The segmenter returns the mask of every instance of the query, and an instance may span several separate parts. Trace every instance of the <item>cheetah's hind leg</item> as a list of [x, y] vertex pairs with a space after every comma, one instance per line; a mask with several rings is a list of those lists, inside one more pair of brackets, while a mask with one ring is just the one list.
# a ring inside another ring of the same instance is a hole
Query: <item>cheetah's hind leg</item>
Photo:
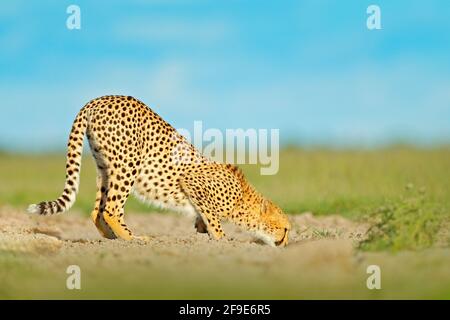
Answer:
[[[124, 206], [135, 180], [137, 176], [137, 170], [123, 167], [124, 169], [119, 168], [118, 172], [122, 176], [117, 179], [117, 176], [111, 177], [108, 187], [106, 199], [105, 209], [103, 212], [103, 216], [104, 220], [111, 229], [117, 238], [120, 238], [126, 240], [139, 240], [148, 241], [150, 237], [142, 236], [135, 236], [125, 223], [124, 218]], [[119, 186], [118, 180], [121, 182]]]
[[107, 178], [105, 172], [100, 168], [98, 168], [97, 173], [97, 191], [95, 204], [94, 209], [91, 213], [91, 217], [100, 234], [104, 237], [109, 239], [113, 239], [117, 238], [113, 231], [105, 221], [103, 217], [103, 214], [105, 207], [107, 192]]

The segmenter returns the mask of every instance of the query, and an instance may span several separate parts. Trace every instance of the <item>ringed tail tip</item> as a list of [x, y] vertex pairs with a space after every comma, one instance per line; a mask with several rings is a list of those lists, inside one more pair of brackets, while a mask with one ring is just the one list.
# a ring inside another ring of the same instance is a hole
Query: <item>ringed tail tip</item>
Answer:
[[41, 209], [40, 209], [39, 205], [35, 204], [32, 204], [28, 206], [27, 211], [30, 214], [39, 214], [41, 213]]

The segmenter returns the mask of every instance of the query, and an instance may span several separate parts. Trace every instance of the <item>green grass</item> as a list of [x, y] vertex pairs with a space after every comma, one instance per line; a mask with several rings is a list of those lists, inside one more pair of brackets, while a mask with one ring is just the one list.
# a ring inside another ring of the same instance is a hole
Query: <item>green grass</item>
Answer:
[[[277, 203], [288, 213], [297, 213], [308, 211], [318, 214], [327, 214], [336, 213], [349, 217], [356, 217], [365, 214], [368, 209], [379, 207], [389, 201], [401, 199], [404, 195], [406, 186], [411, 184], [419, 188], [425, 188], [427, 195], [427, 201], [449, 212], [450, 204], [450, 148], [443, 148], [426, 150], [398, 147], [372, 151], [345, 151], [286, 149], [280, 153], [280, 168], [278, 174], [271, 176], [260, 176], [258, 165], [246, 165], [242, 166], [249, 180], [257, 189]], [[64, 182], [65, 155], [7, 155], [0, 155], [0, 204], [7, 204], [25, 208], [27, 204], [60, 196]], [[81, 185], [75, 208], [89, 214], [93, 206], [95, 195], [95, 167], [91, 156], [85, 151], [81, 174]], [[141, 204], [131, 197], [126, 209], [137, 211], [150, 211], [147, 206]]]
[[352, 218], [364, 217], [369, 212], [388, 203], [401, 201], [406, 195], [405, 186], [414, 185], [416, 189], [425, 189], [426, 196], [424, 202], [430, 210], [437, 213], [442, 211], [450, 215], [450, 148], [440, 148], [425, 150], [401, 147], [394, 147], [379, 150], [367, 151], [350, 150], [346, 151], [289, 149], [280, 152], [280, 169], [278, 174], [273, 176], [261, 176], [257, 167], [253, 166], [244, 166], [245, 172], [249, 180], [262, 192], [273, 199], [288, 213], [297, 213], [309, 211], [319, 215], [324, 214], [338, 214]]
[[412, 250], [416, 250], [430, 247], [436, 242], [441, 227], [444, 221], [449, 219], [447, 214], [431, 202], [428, 199], [424, 189], [415, 190], [413, 185], [408, 185], [408, 189], [407, 196], [400, 200], [395, 202], [391, 202], [378, 208], [371, 212], [365, 217], [371, 226], [368, 239], [361, 244], [361, 248], [367, 250], [377, 250], [390, 249], [394, 251], [407, 249]]

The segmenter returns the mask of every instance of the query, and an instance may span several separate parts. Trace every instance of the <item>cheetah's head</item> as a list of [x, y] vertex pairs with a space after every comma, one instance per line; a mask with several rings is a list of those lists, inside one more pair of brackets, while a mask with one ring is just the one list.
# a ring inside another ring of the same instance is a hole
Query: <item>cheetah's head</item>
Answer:
[[273, 246], [286, 246], [288, 243], [288, 235], [291, 228], [291, 225], [287, 216], [277, 205], [268, 200], [264, 199], [261, 203], [260, 214], [260, 221], [258, 230], [257, 235], [266, 243]]

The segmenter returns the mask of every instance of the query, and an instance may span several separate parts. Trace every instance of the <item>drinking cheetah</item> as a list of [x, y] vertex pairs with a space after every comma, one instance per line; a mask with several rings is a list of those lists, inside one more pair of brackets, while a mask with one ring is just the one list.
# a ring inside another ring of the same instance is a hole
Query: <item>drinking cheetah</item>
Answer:
[[228, 219], [254, 234], [266, 243], [273, 246], [285, 246], [288, 242], [288, 234], [291, 227], [289, 220], [280, 208], [257, 192], [247, 181], [241, 171], [233, 165], [214, 162], [205, 157], [169, 124], [142, 102], [130, 96], [103, 96], [90, 101], [80, 111], [73, 124], [68, 143], [65, 186], [61, 196], [56, 200], [29, 205], [28, 212], [46, 215], [67, 211], [74, 204], [79, 185], [81, 160], [84, 135], [86, 134], [97, 168], [97, 193], [94, 209], [90, 215], [101, 235], [110, 239], [118, 238], [128, 240], [146, 238], [134, 235], [124, 222], [124, 204], [132, 191], [138, 198], [155, 205], [196, 216], [195, 226], [198, 232], [207, 233], [214, 239], [221, 239], [224, 235], [221, 225], [221, 220]]

